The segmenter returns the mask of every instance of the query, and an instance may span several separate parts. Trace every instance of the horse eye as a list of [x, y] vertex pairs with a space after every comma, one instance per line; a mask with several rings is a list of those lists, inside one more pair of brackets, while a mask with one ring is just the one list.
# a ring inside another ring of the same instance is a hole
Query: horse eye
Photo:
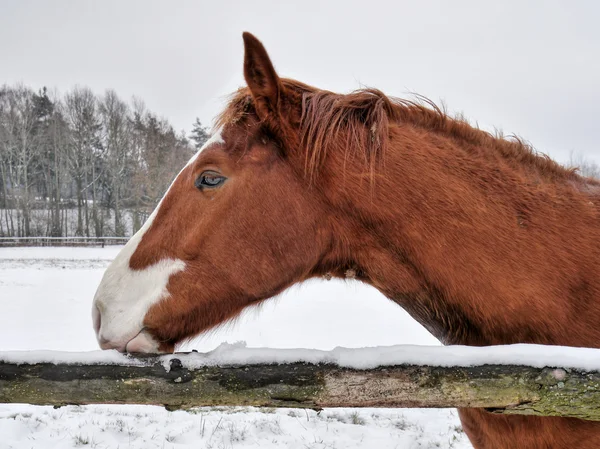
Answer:
[[227, 178], [213, 171], [205, 171], [196, 179], [195, 184], [196, 188], [200, 190], [207, 188], [214, 188], [218, 187], [224, 183]]

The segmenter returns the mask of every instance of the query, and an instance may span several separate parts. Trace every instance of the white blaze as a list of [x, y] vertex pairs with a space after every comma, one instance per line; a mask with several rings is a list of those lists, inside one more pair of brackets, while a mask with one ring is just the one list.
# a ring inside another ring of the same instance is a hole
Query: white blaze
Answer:
[[[130, 259], [135, 252], [144, 234], [150, 227], [162, 203], [162, 199], [142, 227], [129, 241], [108, 267], [97, 290], [94, 298], [93, 311], [94, 325], [101, 324], [96, 330], [98, 340], [107, 342], [121, 350], [125, 350], [127, 343], [140, 334], [140, 338], [136, 338], [136, 342], [142, 338], [144, 346], [133, 345], [137, 348], [142, 347], [150, 351], [155, 351], [159, 348], [157, 344], [153, 346], [146, 335], [142, 333], [144, 317], [151, 306], [168, 296], [167, 286], [170, 276], [185, 269], [185, 262], [178, 259], [164, 259], [141, 270], [132, 270], [129, 265]], [[203, 150], [215, 144], [225, 144], [219, 128], [191, 159], [184, 168], [193, 163]]]

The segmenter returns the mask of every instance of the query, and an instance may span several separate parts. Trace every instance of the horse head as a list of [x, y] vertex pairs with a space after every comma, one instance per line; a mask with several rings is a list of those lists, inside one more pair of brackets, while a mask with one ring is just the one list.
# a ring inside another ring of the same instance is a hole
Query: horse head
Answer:
[[95, 296], [93, 307], [93, 320], [100, 347], [132, 352], [172, 351], [175, 344], [236, 316], [246, 307], [276, 295], [291, 285], [326, 271], [328, 255], [333, 247], [333, 229], [325, 198], [318, 184], [308, 182], [306, 171], [289, 162], [299, 157], [298, 125], [301, 117], [302, 84], [285, 82], [279, 78], [262, 44], [252, 34], [244, 33], [245, 52], [244, 73], [248, 85], [236, 93], [229, 106], [218, 119], [217, 130], [181, 171], [144, 225], [131, 239], [107, 269]]

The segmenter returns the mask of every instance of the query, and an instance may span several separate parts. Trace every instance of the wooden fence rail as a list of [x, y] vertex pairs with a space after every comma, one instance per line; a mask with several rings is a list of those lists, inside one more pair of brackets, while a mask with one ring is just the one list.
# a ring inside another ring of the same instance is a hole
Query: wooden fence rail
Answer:
[[600, 420], [600, 372], [563, 368], [540, 368], [510, 365], [486, 365], [470, 367], [418, 366], [412, 365], [388, 366], [362, 370], [341, 367], [333, 364], [295, 362], [279, 364], [256, 363], [243, 365], [189, 367], [188, 358], [194, 354], [177, 354], [168, 358], [155, 356], [140, 358], [128, 358], [127, 364], [83, 363], [15, 363], [2, 358], [0, 352], [0, 403], [24, 403], [44, 405], [89, 404], [146, 404], [163, 405], [170, 409], [204, 406], [253, 406], [318, 408], [329, 407], [483, 407], [494, 413], [574, 417], [590, 420]]

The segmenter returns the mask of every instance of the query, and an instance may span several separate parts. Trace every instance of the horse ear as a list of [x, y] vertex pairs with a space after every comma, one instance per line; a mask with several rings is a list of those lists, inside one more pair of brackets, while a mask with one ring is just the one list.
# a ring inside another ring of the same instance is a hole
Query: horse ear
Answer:
[[278, 112], [282, 86], [279, 78], [267, 53], [263, 45], [255, 36], [245, 31], [243, 34], [245, 53], [244, 64], [244, 76], [250, 90], [255, 103], [256, 111], [262, 121], [273, 114]]

